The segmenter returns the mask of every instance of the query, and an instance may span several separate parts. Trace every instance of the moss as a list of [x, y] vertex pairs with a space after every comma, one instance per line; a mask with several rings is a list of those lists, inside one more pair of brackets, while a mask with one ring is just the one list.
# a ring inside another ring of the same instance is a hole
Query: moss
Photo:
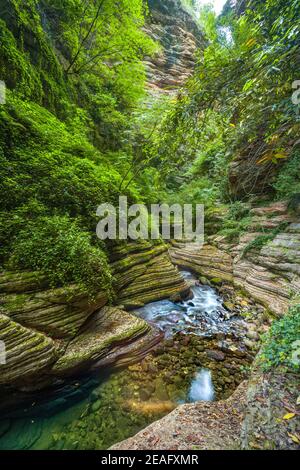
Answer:
[[277, 235], [282, 232], [288, 227], [289, 223], [290, 222], [283, 222], [277, 227], [276, 228], [261, 234], [256, 237], [255, 239], [248, 243], [244, 249], [243, 250], [242, 256], [244, 257], [248, 254], [247, 253], [253, 250], [259, 251], [260, 250], [266, 245], [270, 242], [272, 242]]
[[17, 295], [5, 296], [1, 297], [1, 303], [8, 312], [9, 313], [13, 313], [14, 311], [19, 310], [23, 307], [30, 298], [31, 296], [27, 294], [19, 294], [21, 295]]

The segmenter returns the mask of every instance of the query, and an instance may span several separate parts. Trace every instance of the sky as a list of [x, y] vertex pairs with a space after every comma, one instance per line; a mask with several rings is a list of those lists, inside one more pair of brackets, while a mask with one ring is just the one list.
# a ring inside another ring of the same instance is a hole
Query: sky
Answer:
[[211, 3], [214, 5], [215, 11], [217, 15], [221, 13], [224, 6], [227, 0], [198, 0], [198, 3], [199, 7], [204, 4]]

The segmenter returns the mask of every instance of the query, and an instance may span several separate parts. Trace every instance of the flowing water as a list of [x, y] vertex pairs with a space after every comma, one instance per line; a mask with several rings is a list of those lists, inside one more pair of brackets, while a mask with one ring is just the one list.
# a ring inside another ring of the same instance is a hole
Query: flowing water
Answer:
[[191, 385], [188, 397], [191, 402], [206, 401], [213, 401], [214, 397], [214, 387], [213, 387], [211, 371], [202, 369], [196, 376]]
[[139, 364], [131, 366], [120, 371], [105, 372], [100, 371], [92, 376], [71, 381], [59, 388], [37, 393], [6, 413], [2, 414], [0, 422], [0, 449], [105, 449], [115, 443], [133, 435], [155, 420], [169, 412], [180, 403], [214, 399], [214, 390], [211, 372], [202, 368], [197, 346], [187, 346], [187, 339], [204, 337], [220, 331], [226, 332], [231, 330], [234, 322], [226, 319], [226, 312], [222, 305], [222, 300], [212, 288], [198, 285], [195, 276], [184, 271], [182, 274], [192, 286], [193, 299], [178, 303], [165, 300], [148, 304], [135, 313], [164, 330], [166, 341], [174, 341], [171, 350], [158, 356], [151, 354]]

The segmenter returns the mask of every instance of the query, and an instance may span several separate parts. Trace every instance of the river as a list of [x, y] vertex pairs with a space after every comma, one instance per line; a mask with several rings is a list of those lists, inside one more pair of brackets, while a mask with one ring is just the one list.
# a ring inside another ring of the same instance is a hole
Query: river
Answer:
[[213, 400], [216, 396], [211, 371], [203, 365], [203, 354], [202, 338], [208, 338], [220, 333], [227, 334], [235, 330], [238, 320], [227, 319], [222, 300], [213, 288], [200, 285], [193, 274], [183, 271], [182, 276], [190, 283], [194, 298], [178, 303], [164, 300], [146, 305], [134, 313], [163, 330], [165, 338], [156, 350], [139, 363], [117, 371], [99, 371], [91, 376], [78, 378], [58, 387], [29, 396], [26, 400], [2, 416], [0, 422], [0, 449], [106, 449], [115, 443], [132, 436], [155, 420], [160, 418], [182, 403], [200, 400]]

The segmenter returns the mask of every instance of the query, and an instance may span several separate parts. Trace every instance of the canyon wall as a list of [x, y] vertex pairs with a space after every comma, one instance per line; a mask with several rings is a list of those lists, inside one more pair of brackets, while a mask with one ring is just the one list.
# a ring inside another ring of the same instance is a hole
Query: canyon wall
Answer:
[[54, 289], [49, 286], [46, 278], [37, 273], [15, 272], [0, 272], [0, 341], [4, 342], [6, 349], [6, 364], [1, 364], [0, 388], [6, 386], [24, 390], [44, 387], [64, 377], [89, 370], [93, 368], [134, 361], [144, 356], [161, 338], [161, 333], [127, 311], [141, 306], [146, 303], [175, 295], [187, 295], [190, 289], [171, 262], [165, 245], [152, 246], [150, 242], [145, 242], [126, 245], [114, 249], [111, 255], [111, 265], [115, 280], [114, 286], [116, 297], [113, 304], [109, 304], [107, 296], [101, 291], [92, 301], [79, 291], [76, 285]]
[[181, 0], [148, 0], [149, 8], [149, 15], [147, 21], [146, 31], [152, 38], [160, 44], [161, 48], [154, 58], [149, 58], [146, 62], [149, 88], [152, 93], [164, 93], [168, 94], [176, 92], [185, 82], [193, 72], [196, 60], [196, 49], [204, 44], [204, 37], [194, 18], [182, 5]]
[[[252, 221], [247, 232], [242, 235], [237, 242], [228, 242], [225, 237], [218, 235], [208, 236], [208, 243], [196, 253], [192, 246], [179, 244], [172, 249], [172, 261], [179, 266], [191, 269], [209, 280], [214, 280], [216, 284], [227, 283], [232, 284], [239, 290], [244, 292], [253, 299], [264, 306], [268, 311], [277, 316], [281, 316], [285, 314], [294, 295], [298, 294], [300, 289], [300, 220], [299, 216], [291, 214], [288, 210], [286, 202], [277, 202], [266, 206], [256, 207], [250, 210]], [[270, 235], [270, 240], [261, 246], [254, 241], [273, 230], [274, 236]], [[246, 250], [247, 246], [252, 248]]]

